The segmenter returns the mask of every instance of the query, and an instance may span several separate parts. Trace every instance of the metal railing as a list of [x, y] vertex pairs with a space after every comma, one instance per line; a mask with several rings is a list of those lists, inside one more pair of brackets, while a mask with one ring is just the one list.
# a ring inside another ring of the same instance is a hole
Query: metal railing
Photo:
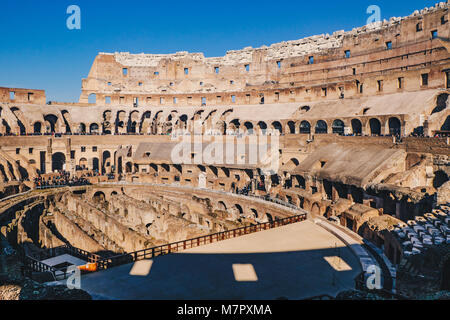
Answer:
[[152, 259], [156, 257], [186, 250], [205, 245], [242, 236], [291, 224], [307, 220], [307, 214], [302, 214], [300, 215], [294, 216], [270, 222], [235, 229], [195, 238], [146, 249], [107, 258], [96, 261], [98, 269], [105, 269], [129, 263], [146, 259]]

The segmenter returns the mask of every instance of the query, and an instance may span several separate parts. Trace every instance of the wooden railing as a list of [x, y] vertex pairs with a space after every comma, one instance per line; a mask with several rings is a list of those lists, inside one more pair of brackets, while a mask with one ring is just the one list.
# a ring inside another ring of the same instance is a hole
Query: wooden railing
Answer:
[[213, 243], [242, 236], [291, 224], [303, 221], [307, 219], [307, 214], [302, 214], [300, 215], [294, 216], [274, 221], [240, 228], [195, 238], [146, 249], [102, 259], [96, 261], [99, 270], [105, 269], [129, 263], [146, 259], [152, 259], [159, 256], [170, 254]]

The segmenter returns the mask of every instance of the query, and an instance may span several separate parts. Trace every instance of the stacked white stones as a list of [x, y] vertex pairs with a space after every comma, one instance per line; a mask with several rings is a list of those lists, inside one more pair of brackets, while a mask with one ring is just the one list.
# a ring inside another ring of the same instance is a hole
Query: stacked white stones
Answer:
[[423, 216], [419, 216], [412, 220], [408, 221], [408, 226], [402, 228], [398, 226], [393, 231], [402, 244], [403, 253], [405, 257], [419, 254], [431, 247], [447, 243], [450, 244], [450, 203], [446, 206], [442, 206], [437, 209], [433, 210], [433, 213], [428, 213]]

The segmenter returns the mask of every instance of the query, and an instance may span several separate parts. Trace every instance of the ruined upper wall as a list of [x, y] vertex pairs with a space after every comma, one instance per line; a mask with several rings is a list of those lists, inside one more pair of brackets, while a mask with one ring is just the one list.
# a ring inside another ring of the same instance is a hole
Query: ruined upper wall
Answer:
[[[332, 49], [340, 48], [352, 41], [353, 38], [363, 36], [375, 32], [389, 32], [394, 28], [399, 26], [404, 22], [423, 19], [425, 15], [443, 10], [448, 9], [449, 3], [441, 2], [432, 7], [421, 10], [417, 10], [411, 15], [407, 17], [392, 17], [391, 19], [357, 28], [347, 32], [343, 31], [336, 31], [332, 35], [326, 34], [318, 35], [296, 40], [283, 42], [257, 48], [248, 47], [241, 50], [234, 50], [228, 51], [224, 57], [217, 57], [205, 58], [204, 53], [198, 53], [178, 52], [174, 54], [131, 54], [128, 52], [114, 53], [113, 55], [116, 61], [124, 66], [135, 67], [157, 67], [162, 59], [169, 59], [175, 61], [182, 61], [187, 58], [196, 61], [211, 65], [227, 66], [253, 62], [253, 57], [255, 52], [264, 51], [263, 61], [279, 60], [325, 52]], [[107, 55], [110, 53], [100, 53], [100, 55]]]
[[[213, 105], [234, 104], [281, 103], [327, 99], [348, 98], [360, 95], [376, 95], [380, 92], [395, 93], [400, 90], [415, 91], [425, 88], [446, 88], [448, 83], [445, 72], [450, 68], [449, 40], [450, 34], [448, 10], [449, 3], [440, 3], [434, 7], [426, 9], [404, 18], [396, 18], [355, 29], [349, 32], [339, 31], [329, 35], [320, 35], [298, 40], [279, 43], [266, 47], [230, 51], [223, 57], [206, 58], [202, 53], [181, 52], [165, 55], [118, 53], [101, 53], [96, 57], [87, 79], [83, 79], [80, 103], [89, 103], [89, 95], [97, 95], [94, 104], [103, 105], [153, 106], [158, 105]], [[428, 74], [427, 85], [423, 84], [421, 77], [424, 73]], [[405, 78], [400, 86], [398, 78]], [[431, 36], [435, 30], [438, 36]], [[387, 50], [387, 42], [392, 47]]]

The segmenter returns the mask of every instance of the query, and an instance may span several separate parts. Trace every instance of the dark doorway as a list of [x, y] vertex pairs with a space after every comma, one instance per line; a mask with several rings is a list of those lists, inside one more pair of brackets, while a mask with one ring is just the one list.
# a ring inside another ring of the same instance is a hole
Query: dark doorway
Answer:
[[378, 119], [372, 118], [369, 122], [371, 133], [371, 135], [381, 135], [381, 123]]
[[362, 133], [362, 125], [361, 121], [357, 119], [353, 119], [351, 122], [352, 126], [352, 130], [354, 135], [361, 135]]
[[64, 154], [59, 152], [52, 155], [52, 171], [59, 171], [64, 169], [64, 167], [66, 159]]
[[398, 135], [399, 137], [401, 134], [401, 124], [399, 119], [394, 117], [389, 119], [389, 131], [391, 135], [396, 136]]

